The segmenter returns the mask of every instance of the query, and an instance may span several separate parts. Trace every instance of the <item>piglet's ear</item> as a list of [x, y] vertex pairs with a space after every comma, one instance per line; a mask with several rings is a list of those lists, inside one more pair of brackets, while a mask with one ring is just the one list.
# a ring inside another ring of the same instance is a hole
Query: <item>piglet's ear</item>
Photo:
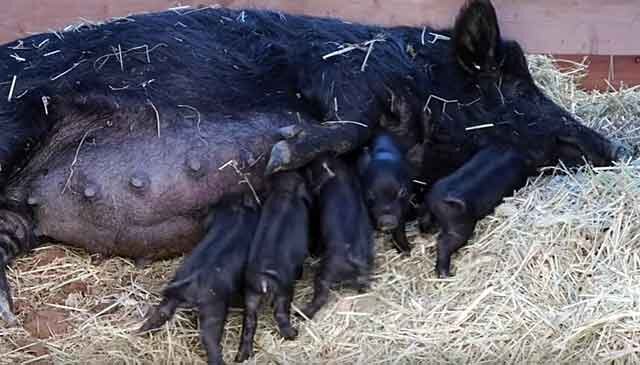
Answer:
[[454, 32], [454, 37], [455, 55], [460, 66], [467, 72], [472, 74], [483, 72], [495, 72], [499, 69], [500, 56], [498, 55], [501, 38], [495, 9], [489, 0], [468, 0], [458, 15], [455, 23]]
[[452, 197], [448, 197], [444, 199], [444, 201], [448, 207], [458, 213], [466, 212], [467, 210], [467, 205], [465, 201], [461, 199]]

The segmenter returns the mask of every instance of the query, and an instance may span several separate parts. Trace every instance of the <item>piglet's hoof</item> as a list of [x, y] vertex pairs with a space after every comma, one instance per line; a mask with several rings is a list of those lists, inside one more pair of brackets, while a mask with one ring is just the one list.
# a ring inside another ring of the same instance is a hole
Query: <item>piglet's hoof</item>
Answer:
[[311, 308], [308, 307], [301, 310], [302, 313], [298, 312], [295, 312], [294, 315], [298, 319], [303, 321], [308, 319], [310, 320], [314, 317], [315, 313], [315, 311]]
[[144, 269], [151, 265], [151, 264], [153, 261], [152, 259], [144, 257], [140, 257], [135, 259], [134, 264], [137, 269]]
[[404, 258], [409, 258], [412, 256], [411, 253], [412, 249], [411, 248], [404, 250], [406, 249], [402, 248], [396, 246], [396, 249], [399, 255]]
[[354, 284], [353, 285], [354, 289], [356, 290], [358, 294], [363, 294], [369, 292], [371, 289], [371, 283], [369, 282], [369, 278], [368, 276], [365, 278], [358, 278]]
[[303, 321], [308, 320], [312, 320], [320, 310], [324, 306], [328, 300], [328, 296], [325, 300], [318, 300], [316, 297], [315, 300], [311, 302], [299, 312], [295, 312], [296, 318]]
[[623, 145], [619, 143], [612, 143], [611, 151], [613, 161], [622, 161], [620, 162], [632, 160], [633, 156], [631, 150], [627, 148]]
[[438, 276], [438, 278], [443, 279], [450, 278], [448, 277], [452, 276], [450, 270], [450, 258], [438, 258], [436, 262], [436, 272]]
[[241, 351], [237, 353], [235, 358], [234, 361], [234, 362], [238, 363], [242, 363], [253, 357], [253, 351], [248, 351], [244, 350], [246, 351]]
[[207, 364], [208, 365], [225, 365], [225, 362], [224, 362], [221, 354], [218, 354], [218, 355], [208, 359]]
[[393, 242], [397, 252], [403, 257], [410, 257], [411, 255], [412, 248], [408, 242], [406, 238], [406, 235], [403, 239], [399, 239], [398, 235], [400, 234], [394, 234], [394, 239]]
[[438, 276], [438, 278], [442, 279], [446, 279], [451, 277], [452, 276], [450, 270], [447, 268], [438, 268], [436, 269]]
[[291, 163], [291, 149], [287, 141], [278, 141], [272, 148], [269, 161], [268, 162], [265, 173], [267, 175], [271, 175], [277, 172], [287, 169], [287, 165]]
[[280, 335], [286, 340], [294, 340], [298, 337], [298, 332], [295, 328], [291, 327], [285, 327], [287, 328], [282, 328], [280, 331]]

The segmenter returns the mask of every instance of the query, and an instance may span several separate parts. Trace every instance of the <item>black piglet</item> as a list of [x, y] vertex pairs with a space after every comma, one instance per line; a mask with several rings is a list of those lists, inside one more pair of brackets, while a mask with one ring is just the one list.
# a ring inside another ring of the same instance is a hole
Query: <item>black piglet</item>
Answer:
[[150, 312], [150, 316], [139, 331], [144, 332], [158, 328], [171, 318], [179, 305], [195, 307], [199, 310], [201, 339], [207, 352], [209, 364], [223, 364], [222, 349], [220, 344], [231, 299], [241, 294], [244, 283], [245, 264], [255, 229], [258, 223], [259, 213], [253, 197], [230, 197], [215, 206], [208, 218], [210, 222], [206, 235], [194, 249], [177, 271], [173, 279], [164, 290], [162, 302]]
[[357, 175], [349, 169], [348, 165], [340, 159], [324, 156], [311, 163], [307, 170], [310, 183], [314, 188], [315, 202], [314, 206], [319, 218], [319, 233], [318, 242], [321, 261], [319, 270], [315, 277], [313, 298], [303, 311], [306, 316], [311, 318], [327, 303], [330, 286], [339, 283], [350, 284], [360, 291], [364, 291], [369, 285], [371, 269], [373, 265], [374, 253], [373, 228], [362, 195]]
[[303, 177], [295, 172], [283, 172], [274, 174], [270, 182], [270, 193], [262, 208], [260, 219], [250, 251], [245, 281], [245, 310], [241, 342], [236, 361], [241, 363], [253, 355], [253, 341], [257, 324], [257, 314], [261, 298], [267, 295], [273, 296], [274, 315], [281, 335], [286, 339], [292, 339], [297, 336], [297, 332], [290, 323], [290, 310], [295, 281], [300, 278], [304, 261], [308, 254], [309, 238], [309, 207], [311, 200]]

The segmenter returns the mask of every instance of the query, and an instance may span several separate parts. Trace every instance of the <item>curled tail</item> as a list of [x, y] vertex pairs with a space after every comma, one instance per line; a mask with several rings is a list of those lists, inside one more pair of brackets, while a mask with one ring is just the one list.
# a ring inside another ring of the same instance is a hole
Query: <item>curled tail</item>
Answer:
[[256, 271], [251, 269], [247, 271], [245, 284], [248, 290], [261, 295], [271, 294], [278, 290], [282, 285], [282, 279], [277, 271], [273, 270]]

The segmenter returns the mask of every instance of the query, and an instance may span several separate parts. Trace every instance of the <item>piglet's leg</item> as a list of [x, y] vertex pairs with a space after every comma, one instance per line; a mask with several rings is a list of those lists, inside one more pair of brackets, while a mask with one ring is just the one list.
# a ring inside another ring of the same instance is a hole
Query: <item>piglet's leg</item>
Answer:
[[[477, 220], [469, 211], [468, 202], [460, 198], [456, 198], [454, 193], [445, 192], [442, 194], [433, 194], [429, 196], [429, 203], [432, 212], [437, 219], [442, 229], [437, 242], [437, 256], [436, 271], [441, 278], [450, 276], [451, 255], [454, 253], [467, 242], [473, 233]], [[451, 190], [456, 191], [452, 186]]]
[[430, 212], [426, 203], [425, 203], [421, 205], [418, 211], [418, 226], [421, 233], [428, 233], [433, 230], [434, 226], [434, 219], [432, 213]]
[[[478, 220], [470, 211], [469, 202], [459, 196], [456, 192], [457, 184], [448, 186], [444, 189], [435, 188], [429, 195], [428, 200], [430, 209], [442, 229], [438, 241], [438, 256], [436, 264], [436, 270], [439, 276], [443, 278], [450, 276], [451, 256], [454, 253], [468, 241], [472, 234]], [[481, 184], [484, 182], [475, 180], [472, 182], [475, 184]], [[468, 180], [472, 180], [475, 176], [470, 176]]]
[[228, 311], [228, 303], [223, 300], [204, 304], [199, 306], [199, 313], [201, 340], [206, 350], [208, 359], [207, 363], [210, 365], [220, 365], [224, 364], [222, 356], [222, 348], [220, 344]]
[[405, 221], [402, 221], [396, 228], [393, 232], [392, 235], [397, 251], [402, 254], [409, 255], [411, 251], [411, 247], [406, 235]]
[[239, 349], [234, 362], [243, 362], [253, 356], [253, 342], [257, 325], [258, 310], [261, 296], [248, 290], [245, 294], [245, 308], [242, 332]]
[[293, 295], [293, 286], [292, 288], [288, 288], [278, 293], [274, 299], [274, 316], [278, 326], [280, 334], [284, 339], [291, 340], [295, 339], [298, 334], [297, 330], [291, 325], [290, 318], [290, 311]]
[[296, 169], [308, 163], [321, 154], [330, 152], [340, 154], [351, 151], [364, 143], [368, 137], [370, 132], [367, 126], [344, 121], [336, 121], [335, 124], [323, 125], [305, 125], [297, 128], [297, 133], [292, 133], [287, 129], [281, 130], [281, 135], [287, 139], [277, 142], [272, 148], [269, 161], [266, 168], [266, 174], [269, 175], [281, 171]]
[[[328, 281], [324, 279], [324, 275], [320, 272], [316, 277], [314, 283], [314, 292], [312, 300], [304, 309], [303, 312], [306, 317], [310, 319], [314, 317], [317, 312], [328, 302], [330, 287]], [[322, 270], [327, 270], [323, 266]]]

